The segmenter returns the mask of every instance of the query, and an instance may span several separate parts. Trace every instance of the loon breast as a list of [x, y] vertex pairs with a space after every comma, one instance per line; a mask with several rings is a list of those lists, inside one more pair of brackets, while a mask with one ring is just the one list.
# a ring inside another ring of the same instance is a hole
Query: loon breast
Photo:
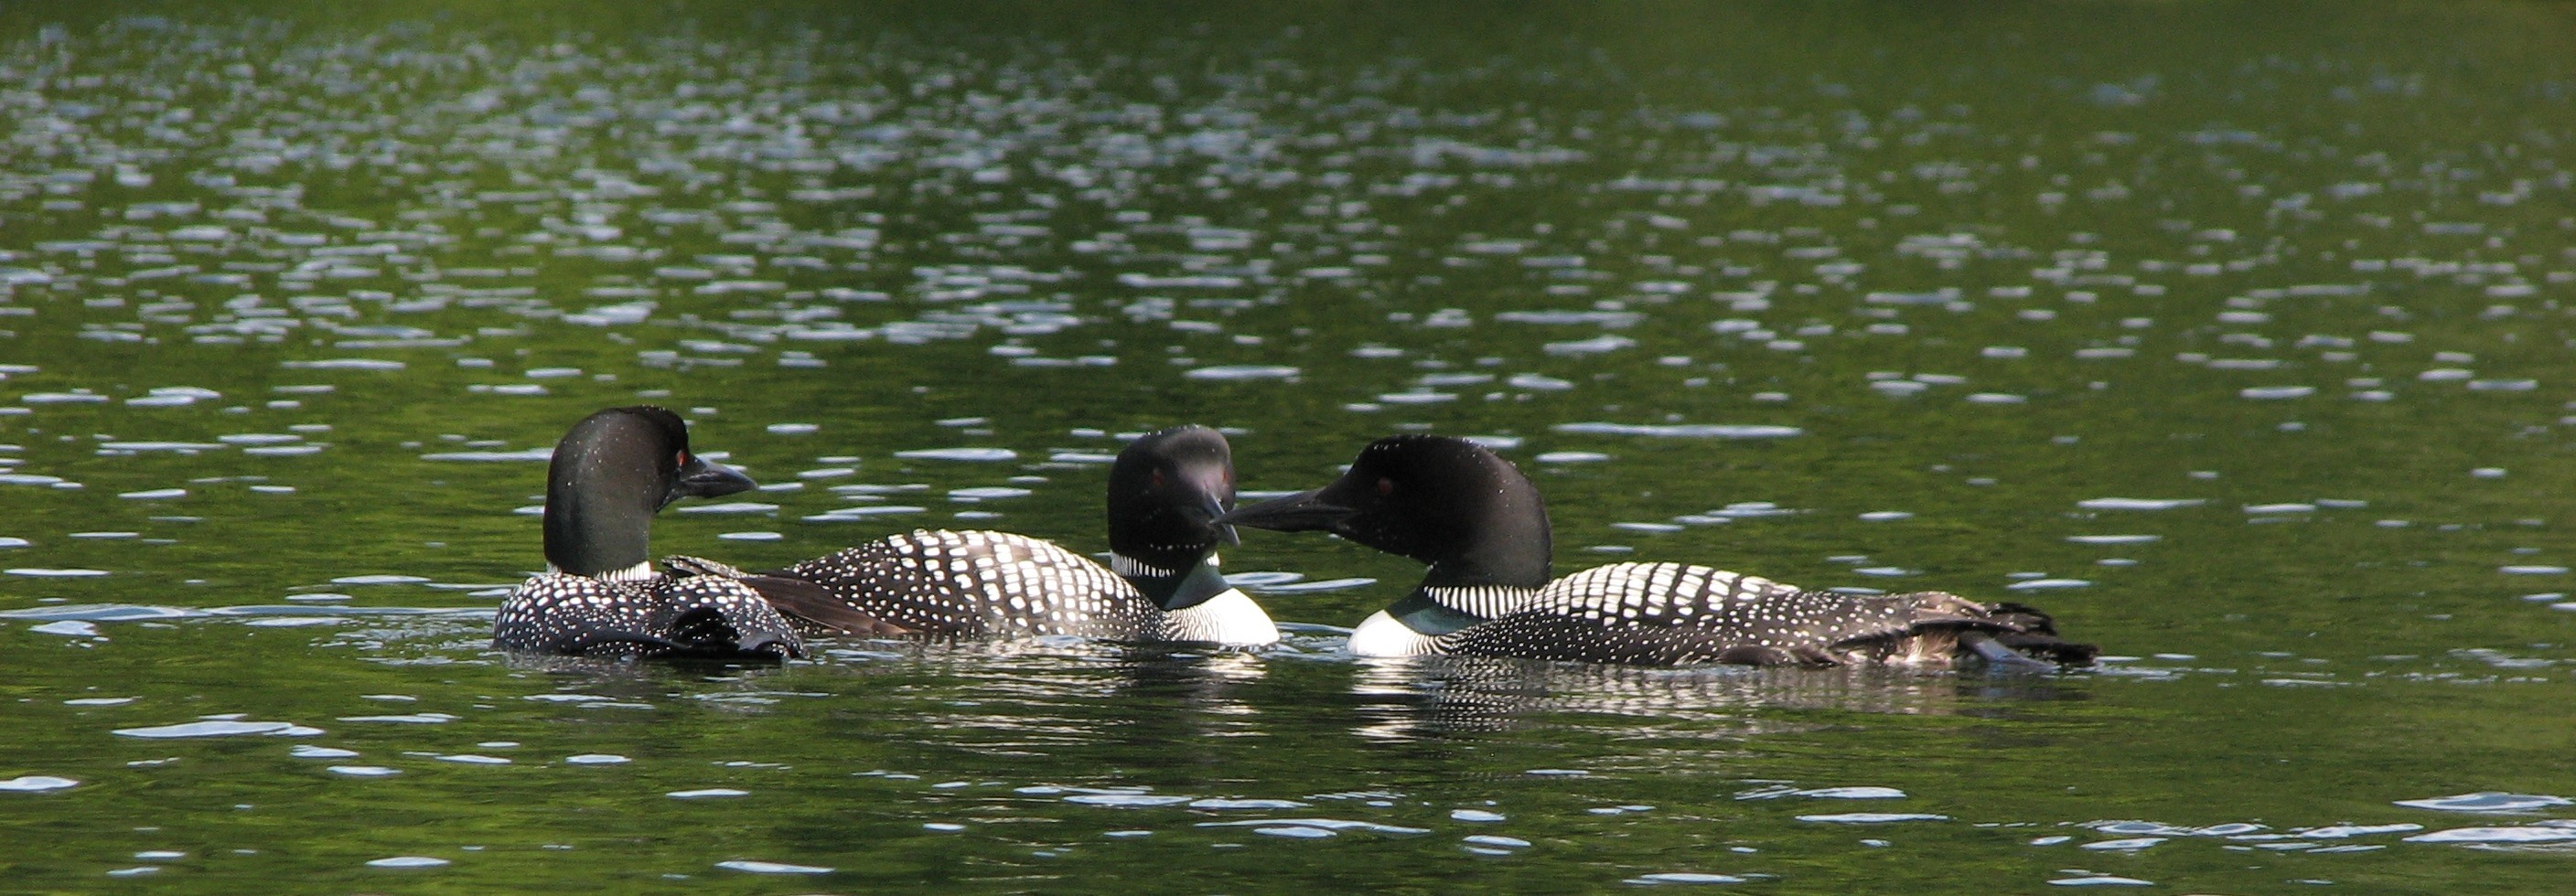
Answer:
[[1160, 640], [1214, 643], [1239, 646], [1256, 646], [1274, 644], [1281, 638], [1276, 624], [1259, 604], [1240, 590], [1229, 588], [1218, 595], [1190, 607], [1162, 612], [1163, 621], [1157, 634]]
[[1416, 631], [1382, 609], [1372, 614], [1355, 627], [1347, 640], [1346, 649], [1357, 657], [1388, 658], [1428, 655], [1444, 652], [1438, 638]]

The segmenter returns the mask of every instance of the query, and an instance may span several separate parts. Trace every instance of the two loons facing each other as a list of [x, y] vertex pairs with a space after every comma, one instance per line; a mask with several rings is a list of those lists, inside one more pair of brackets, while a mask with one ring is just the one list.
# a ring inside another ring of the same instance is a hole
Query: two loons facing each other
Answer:
[[753, 573], [700, 557], [670, 557], [657, 572], [647, 558], [650, 519], [679, 496], [715, 497], [754, 487], [749, 478], [691, 454], [681, 420], [660, 407], [605, 409], [575, 425], [558, 445], [550, 467], [544, 532], [550, 570], [519, 585], [494, 619], [496, 647], [564, 654], [774, 658], [801, 655], [805, 633], [976, 639], [1069, 635], [1133, 641], [1198, 641], [1245, 645], [1275, 643], [1279, 633], [1267, 614], [1218, 572], [1216, 547], [1236, 541], [1232, 527], [1215, 522], [1234, 498], [1231, 453], [1221, 433], [1189, 425], [1145, 435], [1122, 449], [1109, 476], [1108, 523], [1114, 570], [1042, 539], [1002, 532], [925, 530], [887, 537], [779, 570]]

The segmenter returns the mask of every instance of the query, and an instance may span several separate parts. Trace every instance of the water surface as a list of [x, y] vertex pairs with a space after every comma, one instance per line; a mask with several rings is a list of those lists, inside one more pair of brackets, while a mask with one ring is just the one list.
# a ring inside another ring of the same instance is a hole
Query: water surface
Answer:
[[[1537, 891], [1690, 884], [1790, 891], [2033, 891], [2052, 884], [2196, 891], [2545, 889], [2567, 877], [2575, 616], [2559, 510], [2568, 486], [2573, 20], [2555, 5], [2382, 3], [2280, 6], [2035, 3], [1948, 11], [1889, 4], [1226, 11], [1070, 7], [861, 12], [720, 4], [369, 11], [297, 4], [153, 12], [32, 3], [0, 15], [0, 625], [11, 707], [0, 747], [1, 861], [29, 888], [91, 888], [132, 877], [222, 889], [863, 888], [1238, 890], [1496, 885]], [[1185, 421], [1226, 428], [1248, 490], [1320, 485], [1370, 437], [1421, 430], [1478, 437], [1530, 472], [1551, 504], [1561, 571], [1624, 559], [1701, 561], [1818, 588], [1945, 591], [2039, 604], [2112, 655], [2099, 670], [2058, 676], [1360, 662], [1338, 651], [1340, 633], [1419, 574], [1345, 542], [1255, 533], [1227, 559], [1293, 632], [1263, 652], [828, 642], [812, 661], [754, 668], [535, 661], [489, 651], [489, 612], [534, 567], [545, 451], [588, 410], [641, 401], [681, 410], [698, 449], [748, 470], [764, 490], [664, 513], [655, 545], [757, 567], [914, 526], [1005, 527], [1100, 551], [1099, 489], [1122, 436]]]

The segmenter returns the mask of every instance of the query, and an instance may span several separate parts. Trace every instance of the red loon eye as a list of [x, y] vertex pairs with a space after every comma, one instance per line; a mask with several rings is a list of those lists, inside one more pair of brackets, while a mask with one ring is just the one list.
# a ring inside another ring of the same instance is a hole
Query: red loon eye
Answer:
[[1395, 484], [1391, 478], [1380, 477], [1375, 484], [1375, 492], [1382, 497], [1391, 495], [1395, 488]]
[[1150, 483], [1150, 487], [1154, 489], [1160, 489], [1164, 487], [1165, 481], [1164, 473], [1160, 470], [1155, 470], [1151, 472]]
[[691, 462], [692, 458], [688, 451], [683, 450], [675, 453], [675, 467], [685, 467]]

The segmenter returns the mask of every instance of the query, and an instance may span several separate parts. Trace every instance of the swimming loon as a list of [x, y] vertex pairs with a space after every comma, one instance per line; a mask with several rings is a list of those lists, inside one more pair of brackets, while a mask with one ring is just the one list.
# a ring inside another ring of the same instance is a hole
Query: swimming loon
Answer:
[[1222, 435], [1205, 427], [1183, 426], [1148, 434], [1125, 447], [1114, 461], [1107, 487], [1107, 525], [1112, 556], [1109, 568], [1043, 539], [1002, 532], [926, 530], [891, 536], [775, 571], [742, 577], [785, 614], [815, 632], [913, 635], [970, 639], [1069, 635], [1129, 641], [1186, 641], [1257, 645], [1278, 641], [1278, 629], [1258, 604], [1224, 580], [1215, 549], [1237, 541], [1233, 528], [1212, 521], [1232, 504], [1234, 488], [1230, 448]]
[[1350, 637], [1349, 650], [1364, 657], [1444, 654], [1667, 666], [1693, 663], [1945, 666], [1968, 654], [2002, 665], [2089, 664], [2096, 648], [2057, 639], [2049, 616], [2016, 603], [1982, 604], [1937, 591], [1868, 598], [1806, 589], [1702, 566], [1667, 563], [1619, 563], [1551, 580], [1549, 523], [1536, 488], [1512, 464], [1470, 441], [1432, 435], [1399, 435], [1370, 443], [1340, 478], [1322, 488], [1238, 508], [1217, 522], [1282, 531], [1324, 531], [1429, 565], [1416, 589], [1360, 624]]
[[[774, 658], [800, 656], [803, 644], [790, 624], [751, 587], [721, 576], [655, 572], [647, 553], [651, 516], [678, 497], [717, 497], [753, 488], [755, 483], [739, 472], [691, 453], [684, 423], [676, 414], [656, 406], [604, 409], [578, 422], [559, 442], [551, 458], [542, 530], [548, 570], [521, 583], [504, 601], [493, 622], [496, 647], [561, 654]], [[685, 570], [704, 561], [673, 557], [665, 564]]]

